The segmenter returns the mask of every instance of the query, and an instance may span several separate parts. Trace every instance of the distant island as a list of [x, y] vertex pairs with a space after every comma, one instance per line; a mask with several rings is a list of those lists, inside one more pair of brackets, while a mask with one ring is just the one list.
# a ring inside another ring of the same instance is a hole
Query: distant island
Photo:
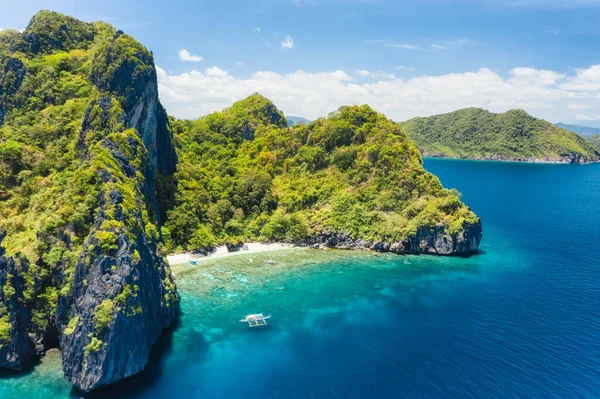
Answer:
[[437, 177], [423, 169], [421, 155], [401, 127], [366, 105], [343, 107], [324, 119], [291, 127], [282, 112], [266, 98], [257, 93], [225, 110], [191, 121], [169, 117], [160, 102], [153, 54], [132, 37], [104, 22], [87, 23], [55, 12], [42, 11], [35, 15], [24, 31], [0, 30], [0, 283], [0, 368], [19, 370], [29, 367], [50, 348], [61, 348], [64, 377], [83, 392], [124, 379], [144, 369], [153, 344], [178, 317], [179, 299], [174, 277], [165, 258], [167, 251], [184, 250], [207, 251], [222, 243], [235, 250], [243, 240], [251, 240], [411, 254], [463, 255], [476, 252], [482, 237], [481, 221], [461, 200], [458, 191], [444, 188]]
[[577, 134], [561, 128], [541, 119], [535, 118], [521, 110], [512, 110], [499, 115], [480, 108], [468, 108], [449, 113], [427, 117], [416, 118], [400, 123], [424, 156], [487, 160], [559, 163], [578, 163], [582, 164], [600, 161], [600, 150]]
[[292, 127], [291, 126], [299, 124], [309, 124], [311, 121], [305, 118], [296, 116], [288, 116], [286, 117], [288, 126]]
[[583, 137], [589, 142], [593, 144], [596, 148], [600, 150], [600, 129], [576, 125], [560, 123], [557, 123], [556, 125], [566, 130], [579, 134]]
[[558, 123], [555, 125], [561, 128], [578, 134], [585, 138], [588, 138], [594, 136], [600, 135], [600, 128], [595, 128], [577, 125], [571, 124]]

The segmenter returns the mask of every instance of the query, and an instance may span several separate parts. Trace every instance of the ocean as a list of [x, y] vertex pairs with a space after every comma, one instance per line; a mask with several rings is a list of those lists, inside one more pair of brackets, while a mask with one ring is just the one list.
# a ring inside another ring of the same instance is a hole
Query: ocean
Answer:
[[[440, 178], [444, 186], [459, 189], [465, 202], [482, 218], [484, 233], [480, 254], [466, 258], [422, 256], [402, 256], [335, 250], [291, 249], [202, 261], [199, 265], [173, 265], [181, 295], [182, 319], [156, 344], [145, 372], [85, 396], [92, 398], [462, 398], [600, 398], [600, 165], [549, 165], [425, 159], [425, 167]], [[62, 378], [59, 353], [54, 349], [32, 371], [0, 375], [0, 398], [56, 398], [79, 397]], [[252, 330], [238, 321], [246, 314], [258, 312], [273, 315], [268, 326]]]

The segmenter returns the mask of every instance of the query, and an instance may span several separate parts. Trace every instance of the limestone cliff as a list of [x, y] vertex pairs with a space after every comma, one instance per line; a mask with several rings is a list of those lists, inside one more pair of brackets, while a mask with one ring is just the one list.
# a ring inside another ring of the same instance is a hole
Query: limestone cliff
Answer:
[[19, 369], [51, 347], [61, 347], [65, 375], [76, 387], [84, 391], [118, 381], [142, 370], [146, 364], [151, 347], [177, 316], [178, 296], [172, 275], [161, 250], [163, 240], [155, 187], [156, 176], [173, 174], [177, 162], [168, 118], [159, 100], [155, 68], [152, 54], [131, 37], [104, 23], [88, 23], [54, 12], [42, 11], [34, 16], [24, 32], [0, 31], [0, 231], [6, 230], [5, 248], [0, 254], [0, 368]]
[[[18, 370], [22, 368], [32, 353], [32, 347], [27, 332], [27, 328], [29, 321], [29, 316], [27, 310], [24, 305], [23, 291], [19, 273], [15, 266], [15, 260], [11, 257], [4, 256], [4, 248], [0, 246], [0, 368], [4, 368]], [[0, 245], [6, 234], [5, 232], [0, 232]]]
[[[160, 336], [162, 330], [170, 325], [175, 319], [178, 300], [173, 278], [167, 265], [157, 248], [160, 238], [157, 228], [144, 215], [144, 180], [137, 176], [136, 162], [142, 169], [150, 167], [143, 143], [131, 131], [125, 142], [120, 144], [110, 136], [101, 142], [102, 149], [109, 151], [117, 161], [119, 170], [100, 169], [97, 174], [103, 183], [104, 188], [100, 194], [100, 210], [84, 251], [80, 255], [76, 266], [72, 294], [64, 299], [59, 307], [58, 315], [62, 332], [61, 345], [65, 375], [76, 387], [86, 391], [127, 377], [143, 370], [152, 346]], [[134, 180], [138, 184], [132, 192], [121, 188]]]

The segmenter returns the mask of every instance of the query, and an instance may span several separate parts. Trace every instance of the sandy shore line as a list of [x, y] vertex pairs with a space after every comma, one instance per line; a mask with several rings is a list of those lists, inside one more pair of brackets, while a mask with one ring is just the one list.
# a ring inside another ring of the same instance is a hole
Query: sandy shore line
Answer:
[[244, 243], [247, 248], [239, 251], [229, 252], [225, 246], [220, 246], [211, 254], [204, 256], [193, 253], [181, 253], [169, 255], [168, 254], [167, 259], [170, 265], [175, 265], [187, 263], [191, 260], [198, 261], [220, 258], [238, 255], [245, 255], [255, 253], [288, 249], [295, 248], [292, 244], [274, 243], [268, 244], [255, 242], [251, 242], [249, 243]]

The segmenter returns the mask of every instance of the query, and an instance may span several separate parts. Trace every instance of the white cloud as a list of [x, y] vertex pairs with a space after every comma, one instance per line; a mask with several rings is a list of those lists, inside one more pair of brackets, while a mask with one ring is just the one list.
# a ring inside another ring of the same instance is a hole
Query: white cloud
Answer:
[[289, 36], [286, 36], [282, 42], [281, 45], [282, 48], [287, 49], [293, 49], [294, 47], [294, 43], [293, 39]]
[[[266, 71], [257, 72], [247, 78], [238, 78], [216, 66], [200, 72], [195, 70], [178, 75], [168, 73], [158, 67], [158, 77], [161, 99], [171, 114], [181, 118], [195, 118], [229, 106], [234, 102], [258, 91], [268, 97], [286, 113], [314, 119], [336, 109], [342, 105], [366, 103], [394, 120], [401, 121], [417, 116], [424, 116], [451, 111], [466, 107], [482, 107], [495, 112], [503, 112], [510, 109], [521, 108], [535, 116], [544, 118], [553, 122], [600, 119], [593, 113], [581, 113], [582, 106], [600, 110], [600, 80], [596, 90], [590, 90], [588, 86], [582, 86], [584, 82], [594, 82], [596, 71], [600, 71], [600, 64], [568, 74], [552, 71], [521, 67], [510, 70], [506, 77], [485, 67], [477, 71], [402, 79], [391, 74], [369, 71], [369, 75], [378, 81], [359, 82], [343, 71], [312, 73], [301, 71], [285, 74]], [[578, 108], [573, 110], [572, 104], [577, 104]]]
[[600, 91], [600, 65], [596, 65], [586, 69], [576, 69], [576, 75], [569, 78], [561, 87], [567, 90], [573, 90], [578, 91], [591, 92]]
[[199, 62], [203, 61], [203, 57], [199, 56], [193, 55], [186, 49], [180, 49], [178, 52], [179, 58], [181, 61], [190, 62]]
[[374, 79], [394, 79], [396, 78], [395, 74], [392, 73], [390, 74], [379, 71], [377, 72], [373, 72], [366, 70], [358, 70], [357, 73], [361, 76], [366, 77], [370, 77]]
[[593, 108], [592, 106], [584, 104], [570, 104], [566, 107], [570, 110], [588, 110]]
[[416, 69], [417, 68], [402, 66], [398, 66], [397, 65], [396, 70], [411, 71], [415, 71]]
[[419, 46], [411, 44], [406, 43], [402, 44], [390, 42], [388, 42], [384, 43], [385, 48], [386, 47], [398, 48], [403, 49], [415, 50], [419, 50], [420, 48]]
[[220, 78], [227, 77], [229, 74], [225, 71], [217, 67], [213, 67], [206, 69], [205, 74], [210, 77], [215, 77]]
[[546, 85], [555, 85], [560, 80], [566, 76], [553, 71], [545, 70], [539, 70], [528, 67], [518, 67], [510, 70], [511, 80], [518, 84]]
[[236, 66], [240, 67], [238, 66], [243, 66], [243, 62], [239, 61], [236, 62]]
[[489, 46], [488, 44], [480, 41], [472, 40], [464, 37], [462, 38], [451, 40], [439, 40], [439, 43], [450, 46]]
[[367, 44], [378, 44], [384, 47], [404, 49], [424, 51], [428, 51], [446, 49], [453, 47], [466, 46], [490, 46], [486, 43], [465, 38], [458, 38], [460, 39], [444, 40], [434, 40], [423, 43], [421, 45], [409, 43], [400, 43], [388, 40], [376, 39], [378, 40], [368, 40], [364, 42]]

